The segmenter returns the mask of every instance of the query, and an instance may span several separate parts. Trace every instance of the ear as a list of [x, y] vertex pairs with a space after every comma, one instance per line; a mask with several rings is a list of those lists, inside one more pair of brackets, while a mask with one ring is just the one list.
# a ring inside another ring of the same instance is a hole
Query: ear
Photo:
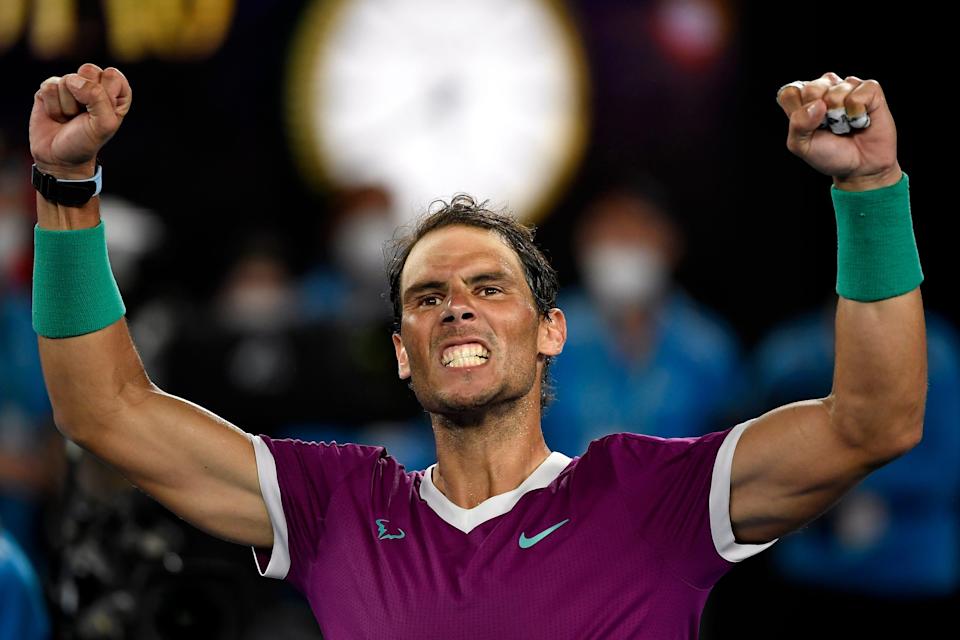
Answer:
[[559, 308], [552, 308], [545, 317], [541, 318], [538, 335], [538, 350], [540, 354], [548, 356], [555, 356], [560, 354], [565, 343], [567, 332], [565, 316]]
[[401, 336], [397, 333], [393, 333], [392, 338], [395, 349], [397, 362], [398, 362], [398, 375], [401, 380], [409, 378], [411, 374], [410, 373], [409, 361], [406, 350], [403, 344]]

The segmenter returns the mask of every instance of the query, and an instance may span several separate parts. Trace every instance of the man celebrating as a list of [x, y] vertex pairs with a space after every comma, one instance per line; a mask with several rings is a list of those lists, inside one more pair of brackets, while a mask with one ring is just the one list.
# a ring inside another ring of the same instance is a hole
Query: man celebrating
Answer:
[[[461, 196], [426, 218], [399, 244], [389, 275], [397, 326], [393, 338], [399, 371], [432, 419], [438, 462], [425, 471], [407, 472], [382, 448], [256, 438], [194, 404], [163, 392], [148, 380], [123, 319], [124, 306], [109, 270], [97, 202], [100, 174], [95, 155], [117, 130], [131, 106], [131, 88], [119, 70], [86, 64], [75, 73], [47, 79], [36, 94], [29, 130], [39, 194], [33, 319], [57, 424], [63, 434], [121, 470], [131, 481], [186, 520], [218, 537], [253, 546], [263, 574], [287, 579], [306, 595], [326, 638], [611, 638], [695, 638], [708, 590], [733, 565], [819, 515], [869, 472], [910, 450], [921, 438], [926, 386], [926, 354], [920, 268], [909, 211], [907, 177], [897, 165], [895, 126], [878, 82], [828, 73], [813, 81], [787, 84], [776, 98], [790, 120], [787, 148], [834, 181], [831, 191], [839, 224], [835, 376], [830, 396], [789, 404], [728, 429], [698, 438], [665, 439], [620, 432], [600, 439], [574, 460], [547, 449], [540, 426], [546, 367], [561, 351], [568, 331], [562, 311], [554, 307], [557, 278], [524, 226]], [[846, 121], [858, 128], [843, 135], [821, 126], [830, 108], [831, 124]]]

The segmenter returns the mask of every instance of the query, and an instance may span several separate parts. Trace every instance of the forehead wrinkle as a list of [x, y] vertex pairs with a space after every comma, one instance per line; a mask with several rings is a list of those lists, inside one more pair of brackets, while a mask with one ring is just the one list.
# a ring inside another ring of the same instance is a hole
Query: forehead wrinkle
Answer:
[[[461, 226], [439, 229], [425, 235], [413, 248], [401, 275], [401, 298], [405, 297], [411, 288], [425, 282], [446, 282], [453, 273], [469, 269], [462, 278], [465, 282], [478, 275], [501, 272], [512, 279], [525, 281], [522, 263], [511, 246], [498, 234], [492, 230]], [[495, 239], [497, 249], [486, 243], [480, 247], [472, 247], [466, 253], [463, 248], [455, 245], [456, 240], [452, 238], [439, 241], [436, 234], [455, 228], [457, 233], [473, 234], [475, 230], [480, 237]], [[412, 278], [418, 284], [404, 288], [403, 283]]]
[[[469, 264], [469, 258], [464, 259], [469, 265], [458, 269], [462, 272], [459, 276], [459, 280], [469, 286], [487, 282], [500, 282], [517, 283], [521, 280], [507, 262], [502, 260], [495, 266], [484, 257], [482, 262]], [[412, 295], [421, 291], [434, 290], [446, 291], [448, 287], [448, 278], [453, 276], [454, 271], [458, 271], [456, 266], [443, 265], [432, 267], [428, 265], [425, 270], [427, 275], [413, 283], [402, 292], [402, 299], [406, 300]]]

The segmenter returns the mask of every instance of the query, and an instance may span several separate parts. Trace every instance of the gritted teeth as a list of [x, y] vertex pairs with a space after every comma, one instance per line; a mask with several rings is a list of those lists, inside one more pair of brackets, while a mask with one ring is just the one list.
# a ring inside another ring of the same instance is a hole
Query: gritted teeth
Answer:
[[489, 358], [489, 351], [481, 345], [477, 343], [468, 343], [450, 347], [444, 350], [441, 357], [442, 365], [447, 366], [459, 367], [466, 366], [475, 366], [481, 364]]
[[484, 364], [488, 359], [478, 356], [470, 356], [468, 357], [455, 358], [446, 365], [447, 368], [458, 368], [478, 366]]

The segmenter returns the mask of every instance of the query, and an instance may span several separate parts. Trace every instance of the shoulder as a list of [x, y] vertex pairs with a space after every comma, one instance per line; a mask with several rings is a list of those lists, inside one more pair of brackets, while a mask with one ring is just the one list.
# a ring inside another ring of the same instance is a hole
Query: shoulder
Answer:
[[607, 435], [593, 440], [588, 448], [588, 452], [593, 448], [614, 452], [623, 451], [643, 455], [667, 456], [678, 455], [699, 448], [708, 447], [712, 444], [718, 445], [733, 428], [726, 429], [694, 437], [677, 437], [669, 438], [629, 432], [620, 432]]
[[303, 441], [298, 439], [275, 439], [263, 435], [252, 438], [259, 466], [264, 463], [274, 463], [279, 474], [293, 479], [323, 476], [330, 483], [338, 483], [355, 473], [370, 472], [371, 476], [405, 474], [404, 466], [388, 453], [386, 447], [348, 443]]
[[300, 455], [307, 455], [362, 458], [374, 458], [385, 457], [387, 453], [385, 447], [350, 443], [339, 443], [334, 440], [329, 442], [321, 441], [306, 441], [294, 438], [272, 438], [265, 435], [257, 436], [274, 454], [278, 452], [293, 453]]
[[731, 428], [710, 433], [697, 437], [667, 438], [627, 432], [614, 433], [592, 441], [583, 457], [585, 461], [596, 461], [615, 469], [620, 468], [629, 469], [631, 473], [660, 474], [670, 470], [677, 470], [685, 466], [697, 466], [712, 465], [728, 435], [736, 428]]

